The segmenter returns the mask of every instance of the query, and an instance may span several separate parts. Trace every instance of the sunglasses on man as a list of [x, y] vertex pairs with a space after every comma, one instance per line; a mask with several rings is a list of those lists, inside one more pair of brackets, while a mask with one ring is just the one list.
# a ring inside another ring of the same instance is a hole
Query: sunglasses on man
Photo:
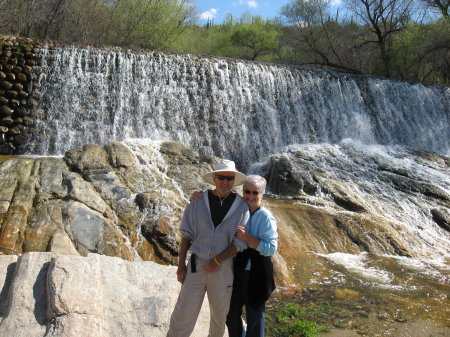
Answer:
[[220, 175], [216, 174], [215, 177], [220, 180], [223, 181], [225, 180], [230, 181], [234, 180], [236, 178], [233, 176], [228, 176]]

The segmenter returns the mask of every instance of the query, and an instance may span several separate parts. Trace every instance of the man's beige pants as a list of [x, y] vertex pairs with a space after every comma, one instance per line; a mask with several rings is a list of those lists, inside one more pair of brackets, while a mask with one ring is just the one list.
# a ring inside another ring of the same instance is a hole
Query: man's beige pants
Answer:
[[206, 292], [208, 296], [210, 311], [210, 320], [209, 337], [223, 337], [225, 329], [226, 315], [227, 317], [232, 292], [233, 278], [233, 264], [232, 259], [225, 260], [216, 272], [212, 273], [202, 271], [208, 262], [196, 257], [196, 273], [191, 273], [191, 261], [187, 264], [188, 271], [180, 292], [177, 302], [171, 317], [169, 330], [166, 337], [189, 337], [195, 326], [203, 301]]

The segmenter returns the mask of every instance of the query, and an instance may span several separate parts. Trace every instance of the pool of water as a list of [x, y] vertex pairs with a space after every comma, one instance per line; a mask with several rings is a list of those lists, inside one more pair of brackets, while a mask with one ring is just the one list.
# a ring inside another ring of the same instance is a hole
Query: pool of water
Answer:
[[355, 255], [343, 253], [323, 254], [308, 253], [290, 265], [296, 284], [279, 286], [269, 303], [268, 313], [274, 313], [287, 303], [295, 303], [304, 308], [310, 308], [315, 314], [311, 317], [306, 317], [320, 325], [348, 332], [348, 336], [353, 336], [350, 332], [364, 336], [409, 336], [413, 337], [450, 336], [450, 286], [449, 259], [444, 257], [431, 260], [423, 260], [404, 257], [363, 253]]

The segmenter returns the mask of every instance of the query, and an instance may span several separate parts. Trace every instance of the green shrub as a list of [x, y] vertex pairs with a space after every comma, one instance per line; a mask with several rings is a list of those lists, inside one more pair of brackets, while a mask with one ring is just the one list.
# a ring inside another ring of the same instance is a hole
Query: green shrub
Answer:
[[280, 327], [275, 330], [279, 336], [294, 337], [315, 337], [320, 331], [319, 327], [314, 322], [308, 321], [298, 320], [298, 319], [284, 327]]
[[293, 303], [287, 303], [276, 312], [275, 315], [276, 322], [274, 324], [271, 336], [282, 337], [316, 337], [319, 333], [328, 331], [328, 328], [318, 325], [311, 320], [323, 315], [332, 310], [332, 306], [315, 306], [301, 307], [300, 305]]

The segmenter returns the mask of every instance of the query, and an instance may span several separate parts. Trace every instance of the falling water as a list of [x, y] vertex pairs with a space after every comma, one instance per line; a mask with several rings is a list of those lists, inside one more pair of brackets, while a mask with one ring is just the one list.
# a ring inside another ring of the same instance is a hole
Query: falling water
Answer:
[[448, 89], [360, 76], [352, 76], [324, 71], [225, 59], [205, 58], [189, 55], [168, 55], [150, 52], [138, 52], [115, 49], [106, 50], [89, 47], [42, 48], [41, 105], [42, 117], [38, 124], [35, 142], [30, 145], [29, 152], [36, 154], [63, 154], [68, 148], [75, 148], [88, 143], [102, 143], [130, 138], [149, 138], [155, 140], [178, 140], [202, 153], [232, 158], [245, 167], [290, 144], [317, 142], [335, 143], [348, 138], [371, 144], [393, 144], [436, 151], [447, 155], [450, 148], [450, 93]]

